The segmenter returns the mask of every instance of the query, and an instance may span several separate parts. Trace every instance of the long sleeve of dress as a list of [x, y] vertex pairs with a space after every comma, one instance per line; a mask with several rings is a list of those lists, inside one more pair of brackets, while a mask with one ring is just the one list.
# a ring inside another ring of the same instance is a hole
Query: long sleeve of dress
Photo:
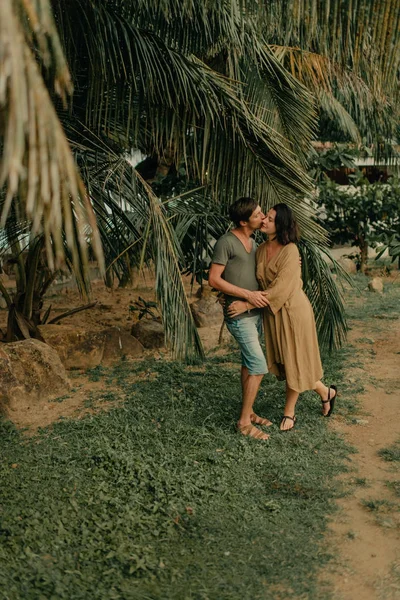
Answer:
[[275, 279], [267, 286], [268, 296], [270, 303], [269, 308], [274, 315], [279, 311], [295, 290], [299, 288], [301, 274], [299, 260], [299, 253], [296, 244], [290, 244], [283, 248], [280, 255], [277, 260], [276, 264], [277, 268], [277, 273]]

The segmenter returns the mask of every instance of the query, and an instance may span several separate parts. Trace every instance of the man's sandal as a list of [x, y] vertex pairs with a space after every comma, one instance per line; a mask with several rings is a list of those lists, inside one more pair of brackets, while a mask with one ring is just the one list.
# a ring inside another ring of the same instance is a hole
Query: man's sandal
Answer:
[[[280, 426], [280, 430], [283, 432], [291, 431], [294, 427], [297, 420], [295, 416], [293, 417], [285, 415], [284, 415], [281, 420]], [[288, 419], [294, 422], [293, 423], [292, 427], [284, 429], [283, 430], [282, 425], [284, 425], [287, 419]]]
[[[330, 408], [327, 414], [322, 413], [324, 417], [330, 417], [333, 412], [335, 403], [338, 393], [337, 388], [335, 385], [331, 385], [328, 390], [328, 399], [326, 400], [321, 400], [322, 404], [323, 405], [327, 403], [330, 403]], [[335, 392], [335, 396], [331, 399], [330, 396], [331, 390], [332, 388]]]
[[247, 425], [237, 425], [237, 428], [238, 432], [245, 436], [260, 440], [266, 440], [270, 437], [269, 436], [251, 424]]
[[272, 425], [272, 422], [269, 420], [265, 418], [259, 416], [254, 413], [252, 413], [250, 417], [251, 423], [258, 425], [264, 426], [268, 426], [267, 427]]

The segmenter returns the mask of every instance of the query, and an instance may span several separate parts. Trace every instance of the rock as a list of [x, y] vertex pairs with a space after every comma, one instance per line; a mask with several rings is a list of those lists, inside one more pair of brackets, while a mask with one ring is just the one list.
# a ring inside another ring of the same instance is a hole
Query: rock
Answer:
[[132, 325], [131, 335], [137, 338], [145, 348], [150, 349], [163, 347], [165, 344], [165, 337], [163, 325], [158, 321], [147, 319], [142, 319]]
[[7, 309], [7, 303], [3, 296], [0, 293], [0, 309]]
[[90, 369], [104, 363], [108, 365], [124, 356], [130, 356], [137, 357], [143, 355], [143, 347], [138, 340], [134, 338], [127, 332], [122, 330], [118, 327], [111, 327], [104, 330], [94, 332], [83, 328], [70, 325], [62, 325], [54, 324], [39, 327], [41, 333], [46, 342], [56, 349], [64, 366], [68, 369]]
[[198, 300], [194, 302], [190, 305], [193, 317], [197, 327], [203, 327], [223, 324], [222, 323], [223, 317], [223, 312], [222, 307], [217, 300], [216, 295], [212, 294], [203, 296]]
[[216, 297], [216, 293], [212, 291], [212, 289], [208, 284], [208, 282], [204, 282], [204, 283], [203, 287], [199, 286], [194, 295], [198, 298], [210, 297], [212, 296]]
[[350, 258], [340, 257], [337, 262], [342, 266], [346, 273], [351, 274], [355, 274], [357, 273], [357, 269], [356, 264], [353, 260], [349, 259]]
[[374, 277], [368, 284], [368, 290], [372, 292], [383, 293], [383, 282], [381, 278], [377, 277]]
[[223, 346], [229, 346], [234, 340], [234, 339], [227, 328], [225, 323], [223, 330], [222, 329], [221, 344]]
[[7, 344], [0, 344], [0, 410], [5, 413], [8, 417], [12, 418], [12, 411], [21, 410], [21, 406], [28, 409], [38, 401], [43, 402], [66, 394], [70, 389], [70, 384], [64, 367], [56, 351], [48, 345], [36, 339], [29, 339]]
[[124, 357], [137, 357], [142, 356], [144, 349], [143, 345], [137, 339], [127, 332], [122, 330], [118, 327], [112, 327], [103, 331], [105, 338], [104, 348], [102, 360], [102, 364], [107, 365]]
[[81, 327], [77, 327], [70, 325], [65, 325], [53, 324], [51, 325], [44, 325], [39, 327], [40, 332], [46, 342], [56, 349], [66, 369], [81, 369], [86, 370], [100, 365], [103, 355], [105, 339], [104, 334], [99, 332], [88, 331]]

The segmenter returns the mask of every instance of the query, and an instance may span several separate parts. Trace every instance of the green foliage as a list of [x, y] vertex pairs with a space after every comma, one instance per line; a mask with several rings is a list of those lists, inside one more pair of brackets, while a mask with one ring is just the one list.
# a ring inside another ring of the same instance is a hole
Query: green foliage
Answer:
[[330, 171], [341, 167], [354, 168], [354, 160], [359, 154], [359, 150], [356, 148], [352, 148], [345, 144], [334, 144], [333, 148], [328, 148], [321, 151], [311, 150], [309, 161], [310, 174], [315, 181], [320, 182], [326, 179], [325, 171]]
[[369, 500], [362, 500], [361, 502], [364, 507], [368, 510], [372, 512], [387, 512], [394, 508], [400, 509], [396, 504], [385, 499], [371, 499]]
[[332, 258], [327, 250], [317, 246], [311, 242], [301, 241], [299, 246], [302, 262], [302, 276], [304, 284], [304, 290], [310, 301], [314, 311], [320, 347], [332, 350], [340, 347], [346, 338], [347, 327], [342, 292], [334, 280], [328, 261], [332, 262], [337, 274], [344, 280], [351, 284], [351, 280], [343, 271], [338, 263]]
[[[343, 470], [348, 451], [341, 438], [327, 428], [326, 421], [320, 417], [318, 398], [312, 393], [303, 394], [298, 411], [298, 428], [288, 436], [278, 430], [284, 399], [283, 384], [270, 377], [264, 383], [256, 409], [274, 420], [270, 442], [263, 444], [237, 435], [233, 429], [240, 403], [239, 365], [218, 363], [217, 358], [205, 368], [156, 361], [141, 363], [122, 362], [112, 370], [101, 370], [105, 385], [125, 398], [124, 406], [77, 421], [64, 420], [33, 438], [23, 439], [9, 423], [1, 423], [2, 451], [0, 501], [0, 593], [10, 600], [48, 598], [117, 599], [121, 600], [203, 598], [234, 600], [251, 596], [270, 600], [303, 597], [322, 600], [328, 596], [318, 591], [316, 573], [331, 557], [320, 541], [340, 490], [334, 476]], [[350, 357], [343, 350], [324, 362], [327, 377], [341, 384], [343, 363]], [[343, 393], [340, 410], [346, 405]]]
[[385, 460], [389, 462], [399, 462], [400, 460], [400, 441], [399, 441], [387, 448], [379, 450], [379, 455]]
[[388, 488], [398, 497], [400, 497], [400, 480], [396, 480], [394, 481], [386, 481], [385, 483]]
[[140, 320], [144, 317], [155, 319], [159, 318], [157, 304], [158, 303], [144, 300], [143, 298], [139, 296], [138, 300], [134, 302], [129, 305], [129, 312], [138, 312], [138, 319]]
[[[310, 141], [316, 130], [318, 108], [354, 140], [363, 135], [388, 137], [398, 113], [396, 95], [399, 37], [395, 17], [400, 11], [393, 0], [380, 3], [380, 17], [374, 18], [360, 6], [353, 11], [343, 11], [341, 2], [311, 3], [299, 0], [265, 2], [230, 0], [226, 2], [144, 2], [71, 0], [67, 6], [64, 2], [5, 0], [1, 2], [1, 42], [6, 49], [15, 46], [22, 60], [13, 61], [4, 83], [5, 92], [0, 114], [5, 164], [0, 183], [8, 191], [0, 196], [0, 208], [4, 221], [13, 203], [20, 218], [19, 227], [44, 231], [49, 256], [57, 266], [68, 248], [75, 271], [85, 276], [87, 232], [93, 232], [92, 249], [103, 266], [97, 226], [101, 237], [109, 279], [113, 272], [123, 284], [130, 279], [132, 267], [152, 260], [155, 266], [157, 294], [167, 338], [175, 357], [195, 358], [203, 354], [182, 286], [180, 271], [192, 260], [194, 277], [200, 282], [208, 256], [192, 252], [209, 244], [208, 233], [217, 228], [205, 215], [183, 219], [163, 206], [159, 196], [173, 198], [183, 190], [159, 191], [170, 171], [205, 189], [208, 197], [224, 211], [235, 196], [253, 194], [267, 207], [282, 199], [293, 207], [307, 241], [326, 242], [325, 231], [314, 221], [312, 207], [302, 199], [312, 184], [305, 167]], [[154, 170], [145, 174], [126, 159], [133, 148], [146, 155]], [[71, 96], [67, 111], [55, 102], [53, 87], [64, 102]], [[68, 137], [87, 191], [75, 169], [67, 141]], [[22, 91], [15, 106], [11, 102], [14, 88]], [[30, 89], [40, 90], [33, 100]]]
[[360, 249], [361, 257], [361, 271], [365, 268], [368, 255], [368, 246], [375, 246], [384, 240], [400, 234], [400, 183], [398, 179], [393, 178], [386, 184], [376, 182], [371, 184], [359, 171], [353, 176], [353, 185], [345, 188], [328, 179], [321, 182], [319, 186], [318, 204], [321, 208], [321, 217], [330, 234], [332, 241], [339, 244], [350, 243]]

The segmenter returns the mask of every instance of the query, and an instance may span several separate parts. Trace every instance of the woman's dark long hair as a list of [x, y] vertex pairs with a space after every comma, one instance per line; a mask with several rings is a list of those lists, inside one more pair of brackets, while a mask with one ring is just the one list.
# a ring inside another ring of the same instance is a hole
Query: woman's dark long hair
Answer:
[[279, 203], [272, 207], [276, 212], [275, 222], [276, 232], [276, 238], [279, 243], [286, 246], [289, 242], [298, 243], [300, 237], [297, 223], [293, 215], [293, 213], [290, 207], [284, 203]]

